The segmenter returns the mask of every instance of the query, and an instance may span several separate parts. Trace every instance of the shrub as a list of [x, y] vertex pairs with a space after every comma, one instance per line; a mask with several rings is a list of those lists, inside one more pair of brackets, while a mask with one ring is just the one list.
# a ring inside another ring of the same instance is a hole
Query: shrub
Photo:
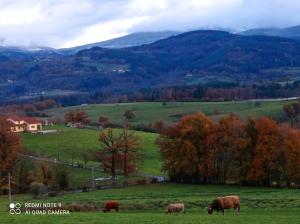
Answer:
[[46, 186], [42, 183], [36, 182], [34, 182], [30, 184], [30, 191], [34, 198], [38, 198], [40, 197], [47, 192], [47, 190]]
[[70, 186], [70, 180], [69, 173], [66, 167], [61, 167], [63, 168], [58, 169], [56, 175], [56, 179], [59, 190], [65, 190], [69, 188]]

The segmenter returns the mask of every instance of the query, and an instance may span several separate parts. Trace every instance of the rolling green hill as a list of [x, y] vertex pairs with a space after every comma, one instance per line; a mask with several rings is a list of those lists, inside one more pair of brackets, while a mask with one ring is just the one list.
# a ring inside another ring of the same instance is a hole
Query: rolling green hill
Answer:
[[[22, 136], [22, 143], [24, 148], [29, 151], [33, 152], [38, 155], [54, 159], [58, 158], [62, 161], [71, 163], [73, 157], [75, 162], [83, 164], [83, 158], [82, 153], [89, 152], [93, 153], [100, 149], [100, 144], [98, 140], [99, 136], [99, 131], [94, 130], [70, 128], [62, 126], [54, 126], [50, 129], [56, 129], [59, 133], [47, 135], [40, 135], [28, 133], [24, 133]], [[141, 132], [137, 132], [137, 134], [140, 138], [142, 146], [140, 150], [142, 155], [139, 173], [144, 174], [160, 174], [161, 165], [161, 161], [158, 147], [154, 144], [157, 134]], [[98, 166], [101, 164], [94, 162], [90, 162], [90, 165]], [[89, 172], [87, 176], [91, 176]]]
[[133, 124], [143, 123], [147, 124], [156, 122], [157, 121], [163, 121], [169, 123], [177, 122], [182, 116], [198, 112], [202, 112], [209, 116], [215, 120], [230, 113], [236, 113], [243, 118], [250, 116], [256, 117], [267, 116], [277, 119], [284, 117], [282, 106], [291, 102], [283, 101], [259, 102], [261, 103], [246, 101], [241, 101], [239, 102], [187, 102], [169, 103], [165, 106], [159, 102], [132, 103], [112, 104], [93, 104], [84, 106], [64, 107], [57, 108], [46, 111], [49, 115], [63, 119], [66, 112], [70, 110], [83, 110], [87, 112], [92, 121], [97, 121], [100, 115], [109, 117], [112, 122], [117, 123], [123, 122], [123, 115], [126, 110], [134, 110], [136, 114], [136, 118], [132, 120]]

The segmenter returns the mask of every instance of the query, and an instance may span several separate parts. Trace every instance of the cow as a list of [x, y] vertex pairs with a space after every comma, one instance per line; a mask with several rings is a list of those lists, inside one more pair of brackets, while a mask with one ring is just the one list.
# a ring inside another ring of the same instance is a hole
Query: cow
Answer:
[[169, 213], [178, 213], [182, 212], [185, 213], [185, 207], [183, 203], [176, 203], [174, 204], [169, 204], [167, 207], [165, 212], [168, 214]]
[[232, 196], [219, 197], [215, 199], [212, 203], [208, 205], [208, 214], [212, 214], [214, 209], [215, 211], [216, 209], [217, 213], [220, 211], [224, 214], [224, 209], [229, 209], [234, 208], [235, 213], [237, 216], [240, 212], [240, 200], [239, 196], [234, 195], [230, 195]]
[[115, 209], [116, 212], [118, 212], [119, 206], [119, 202], [115, 200], [109, 200], [111, 201], [106, 201], [105, 204], [103, 211], [104, 212], [110, 212], [111, 209]]

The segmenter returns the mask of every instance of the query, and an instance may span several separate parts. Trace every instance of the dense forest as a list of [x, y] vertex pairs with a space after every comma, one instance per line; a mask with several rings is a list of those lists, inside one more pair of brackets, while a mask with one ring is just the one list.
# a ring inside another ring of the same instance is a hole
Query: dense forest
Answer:
[[229, 183], [253, 185], [275, 186], [289, 186], [300, 183], [300, 178], [298, 170], [300, 169], [300, 130], [292, 128], [286, 125], [281, 125], [269, 118], [264, 118], [256, 119], [250, 118], [246, 121], [241, 120], [237, 115], [233, 114], [220, 119], [217, 123], [213, 123], [211, 119], [201, 113], [185, 116], [175, 125], [170, 127], [162, 128], [160, 137], [157, 142], [160, 147], [164, 161], [163, 170], [167, 171], [172, 181], [187, 183], [199, 183], [222, 184]]

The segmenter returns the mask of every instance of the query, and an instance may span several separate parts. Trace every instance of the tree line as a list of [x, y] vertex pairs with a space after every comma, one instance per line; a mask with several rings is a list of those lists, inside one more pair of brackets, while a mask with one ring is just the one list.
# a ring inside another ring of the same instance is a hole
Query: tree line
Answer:
[[292, 128], [286, 125], [281, 125], [269, 118], [263, 117], [258, 119], [248, 118], [245, 122], [235, 114], [231, 114], [226, 117], [222, 118], [216, 123], [202, 113], [185, 116], [176, 124], [172, 126], [162, 128], [160, 136], [157, 141], [163, 158], [163, 171], [168, 172], [169, 176], [172, 181], [186, 183], [222, 184], [230, 183], [269, 186], [274, 185], [291, 185], [300, 183], [300, 131]]

